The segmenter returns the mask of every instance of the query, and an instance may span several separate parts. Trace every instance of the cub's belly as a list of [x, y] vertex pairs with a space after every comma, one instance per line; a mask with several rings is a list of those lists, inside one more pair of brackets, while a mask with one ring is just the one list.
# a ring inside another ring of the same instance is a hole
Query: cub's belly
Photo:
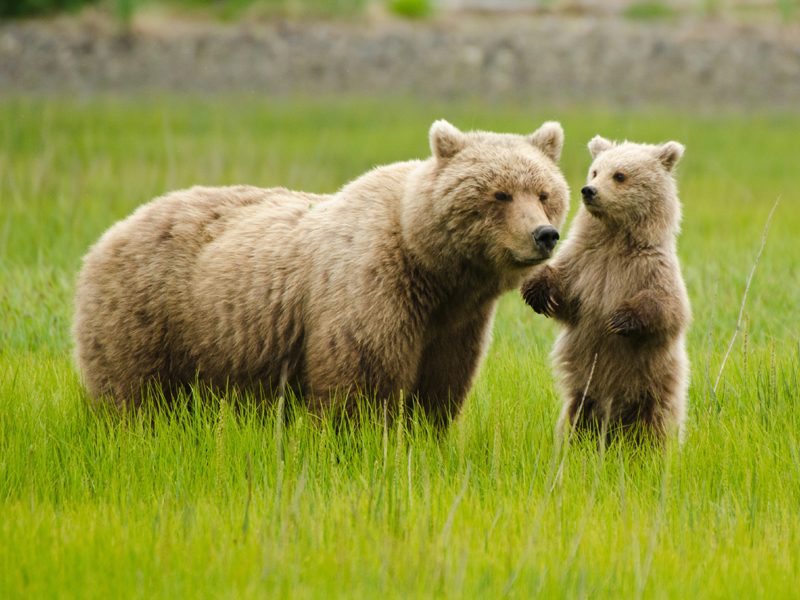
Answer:
[[669, 348], [640, 337], [626, 337], [607, 333], [600, 329], [575, 328], [564, 331], [558, 338], [553, 353], [554, 366], [563, 384], [572, 392], [580, 392], [588, 387], [591, 395], [636, 396], [663, 384], [664, 363], [672, 360]]

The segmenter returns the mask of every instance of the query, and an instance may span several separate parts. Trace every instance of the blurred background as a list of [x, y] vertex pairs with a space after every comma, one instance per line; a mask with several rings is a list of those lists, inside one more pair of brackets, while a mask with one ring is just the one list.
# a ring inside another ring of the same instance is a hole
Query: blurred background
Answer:
[[176, 91], [227, 93], [400, 95], [441, 99], [478, 98], [492, 101], [514, 99], [537, 104], [689, 106], [694, 109], [729, 107], [795, 108], [800, 97], [800, 0], [57, 0], [0, 0], [0, 92], [73, 93]]

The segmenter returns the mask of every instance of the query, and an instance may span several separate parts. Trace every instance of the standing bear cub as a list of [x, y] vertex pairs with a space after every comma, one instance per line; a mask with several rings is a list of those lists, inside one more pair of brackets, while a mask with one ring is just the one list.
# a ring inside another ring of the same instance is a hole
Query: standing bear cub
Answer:
[[558, 428], [562, 434], [571, 427], [607, 430], [634, 429], [636, 437], [646, 436], [661, 441], [673, 433], [681, 434], [686, 411], [688, 364], [684, 337], [690, 318], [690, 308], [675, 247], [682, 213], [672, 172], [685, 148], [676, 141], [657, 146], [629, 143], [615, 144], [598, 136], [588, 144], [593, 159], [586, 186], [582, 188], [583, 205], [574, 220], [567, 240], [552, 262], [522, 286], [523, 299], [537, 312], [558, 319], [564, 326], [553, 351], [554, 364], [563, 389], [564, 404]]
[[140, 404], [143, 387], [157, 381], [169, 396], [196, 380], [217, 389], [272, 390], [288, 385], [304, 397], [311, 410], [322, 411], [355, 390], [376, 398], [404, 397], [424, 410], [435, 423], [443, 425], [459, 411], [486, 348], [498, 295], [519, 286], [552, 252], [568, 206], [568, 188], [557, 164], [563, 142], [563, 129], [550, 121], [528, 136], [482, 132], [462, 132], [445, 121], [436, 121], [428, 132], [433, 157], [376, 168], [329, 196], [255, 187], [193, 188], [156, 199], [112, 227], [88, 253], [78, 280], [74, 329], [77, 360], [90, 394], [126, 407]]

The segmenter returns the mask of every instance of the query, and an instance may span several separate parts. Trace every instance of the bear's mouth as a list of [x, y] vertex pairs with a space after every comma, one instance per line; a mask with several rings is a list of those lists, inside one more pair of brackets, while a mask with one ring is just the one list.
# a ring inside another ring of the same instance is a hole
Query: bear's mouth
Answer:
[[548, 260], [551, 256], [541, 257], [533, 257], [521, 258], [513, 254], [511, 256], [511, 260], [514, 265], [520, 267], [528, 267], [538, 265]]
[[583, 197], [583, 202], [588, 212], [589, 212], [593, 215], [598, 216], [603, 212], [600, 205], [595, 198], [587, 198]]

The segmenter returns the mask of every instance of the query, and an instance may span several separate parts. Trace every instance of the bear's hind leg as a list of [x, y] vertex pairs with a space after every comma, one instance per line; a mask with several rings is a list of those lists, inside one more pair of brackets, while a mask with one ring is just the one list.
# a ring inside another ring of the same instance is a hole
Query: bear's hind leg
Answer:
[[599, 402], [595, 399], [587, 395], [582, 390], [571, 393], [565, 401], [557, 427], [557, 432], [560, 438], [564, 439], [577, 433], [599, 435], [602, 431], [604, 419]]
[[668, 416], [659, 406], [659, 401], [652, 392], [648, 391], [641, 394], [639, 398], [634, 401], [623, 404], [614, 411], [611, 420], [610, 435], [623, 435], [638, 445], [663, 445], [667, 437], [669, 425]]

